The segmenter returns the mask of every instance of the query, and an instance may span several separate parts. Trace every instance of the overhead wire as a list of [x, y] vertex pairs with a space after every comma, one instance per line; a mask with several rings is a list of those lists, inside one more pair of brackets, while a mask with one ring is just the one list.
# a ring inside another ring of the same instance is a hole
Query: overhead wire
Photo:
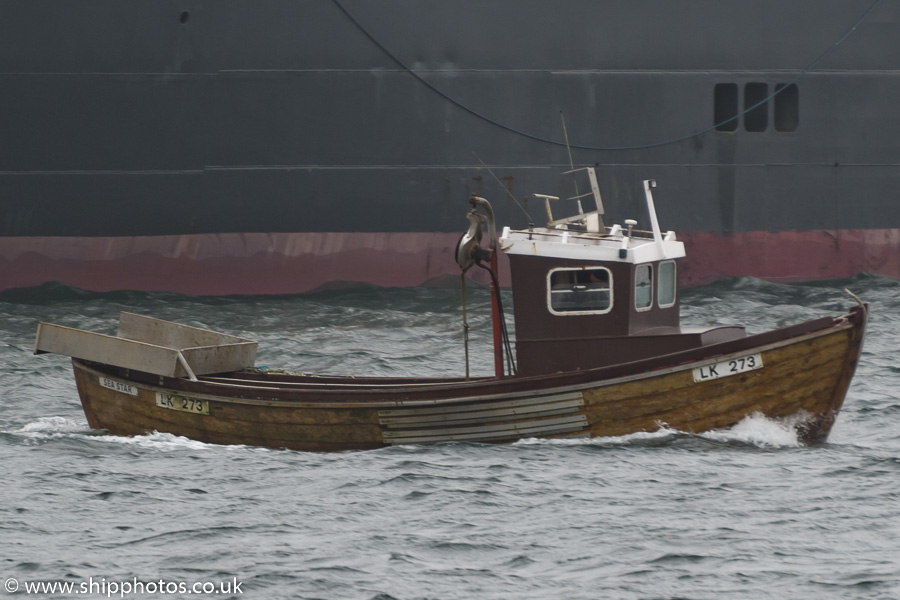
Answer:
[[[597, 151], [621, 151], [647, 149], [680, 142], [705, 134], [737, 119], [763, 105], [778, 95], [812, 71], [861, 26], [884, 0], [875, 0], [863, 14], [841, 37], [831, 44], [813, 61], [788, 82], [758, 102], [729, 118], [705, 128], [682, 136], [649, 143], [623, 146], [598, 146], [579, 144], [568, 144], [569, 148]], [[343, 5], [339, 0], [331, 0], [334, 4], [356, 28], [387, 56], [394, 63], [436, 94], [465, 112], [492, 125], [519, 136], [539, 142], [559, 146], [568, 146], [567, 142], [550, 139], [526, 132], [502, 123], [477, 111], [441, 90], [403, 62], [362, 25]]]

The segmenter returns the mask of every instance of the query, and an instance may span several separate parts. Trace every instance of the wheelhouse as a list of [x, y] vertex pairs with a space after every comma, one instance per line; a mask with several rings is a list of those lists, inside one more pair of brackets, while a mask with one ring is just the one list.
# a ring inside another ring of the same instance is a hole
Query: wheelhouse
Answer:
[[650, 219], [650, 231], [636, 230], [637, 221], [629, 220], [622, 226], [604, 227], [599, 219], [603, 207], [595, 188], [598, 210], [577, 217], [553, 221], [548, 202], [554, 197], [539, 196], [547, 201], [550, 220], [547, 227], [516, 231], [505, 229], [499, 241], [500, 249], [509, 256], [516, 330], [516, 351], [519, 376], [593, 368], [744, 336], [743, 328], [729, 327], [704, 330], [688, 330], [680, 327], [680, 307], [678, 289], [678, 262], [685, 254], [683, 243], [670, 231], [663, 234], [658, 226], [652, 196], [653, 181], [644, 181]]

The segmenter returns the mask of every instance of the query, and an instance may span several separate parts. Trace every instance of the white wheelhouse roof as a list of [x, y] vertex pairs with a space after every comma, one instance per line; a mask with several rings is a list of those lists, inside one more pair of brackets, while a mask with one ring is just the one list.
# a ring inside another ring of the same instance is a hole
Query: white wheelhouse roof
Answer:
[[537, 228], [532, 231], [505, 228], [499, 240], [500, 249], [508, 255], [535, 256], [583, 261], [639, 264], [664, 260], [681, 258], [685, 256], [684, 243], [674, 240], [674, 234], [670, 231], [664, 239], [594, 234], [555, 229]]

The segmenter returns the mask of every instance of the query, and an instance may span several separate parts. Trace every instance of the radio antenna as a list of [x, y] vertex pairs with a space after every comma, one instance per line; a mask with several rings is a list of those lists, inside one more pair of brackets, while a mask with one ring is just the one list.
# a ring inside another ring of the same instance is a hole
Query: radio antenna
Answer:
[[[565, 142], [569, 159], [571, 171], [574, 171], [574, 165], [571, 148], [569, 142], [566, 124], [563, 111], [560, 111], [560, 115], [561, 119]], [[577, 182], [577, 178], [573, 177], [573, 181], [575, 189], [575, 196], [579, 215], [580, 214], [584, 214], [583, 208], [581, 202], [581, 198]]]

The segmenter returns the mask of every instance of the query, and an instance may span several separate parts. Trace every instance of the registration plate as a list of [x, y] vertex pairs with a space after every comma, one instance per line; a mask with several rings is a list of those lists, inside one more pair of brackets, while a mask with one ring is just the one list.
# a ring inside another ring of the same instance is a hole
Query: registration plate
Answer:
[[157, 392], [156, 397], [156, 405], [164, 408], [197, 414], [209, 415], [209, 406], [208, 401], [169, 393]]
[[100, 377], [99, 382], [102, 387], [126, 394], [137, 396], [138, 392], [136, 387], [117, 381], [104, 377]]
[[760, 354], [753, 354], [693, 369], [693, 378], [695, 382], [700, 382], [734, 375], [762, 368], [763, 362]]

